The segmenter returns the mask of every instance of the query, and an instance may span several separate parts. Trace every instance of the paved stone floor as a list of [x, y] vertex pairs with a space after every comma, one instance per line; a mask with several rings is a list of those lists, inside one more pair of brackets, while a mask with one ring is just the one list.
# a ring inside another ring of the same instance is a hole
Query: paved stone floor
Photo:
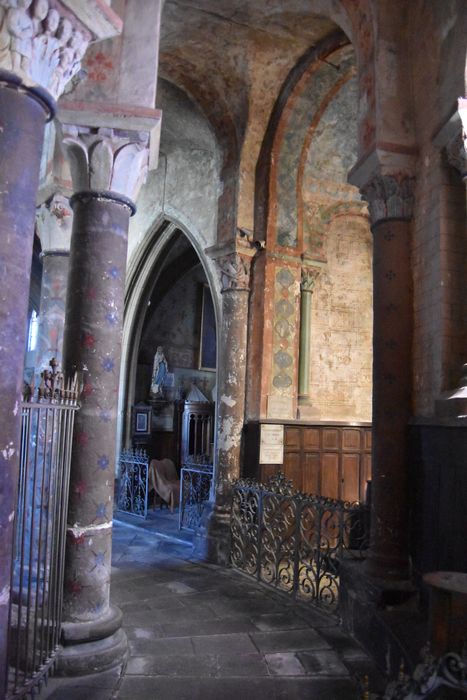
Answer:
[[40, 698], [46, 700], [251, 700], [354, 700], [359, 697], [355, 675], [369, 672], [377, 683], [377, 675], [363, 651], [343, 633], [334, 619], [313, 609], [293, 605], [290, 601], [235, 572], [191, 559], [191, 547], [175, 543], [116, 524], [113, 543], [112, 600], [124, 611], [124, 624], [130, 644], [130, 655], [125, 666], [103, 674], [75, 679], [52, 679]]

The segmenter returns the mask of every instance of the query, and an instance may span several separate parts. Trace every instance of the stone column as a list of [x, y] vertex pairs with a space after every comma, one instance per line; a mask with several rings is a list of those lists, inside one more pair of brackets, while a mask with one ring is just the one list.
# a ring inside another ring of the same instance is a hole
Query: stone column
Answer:
[[31, 263], [34, 231], [35, 202], [45, 124], [54, 114], [53, 99], [44, 91], [28, 88], [15, 75], [0, 70], [0, 190], [1, 194], [0, 221], [0, 383], [3, 399], [0, 403], [0, 505], [0, 661], [0, 696], [5, 686], [4, 665], [8, 620], [13, 528], [16, 508], [19, 465], [19, 450], [21, 415], [20, 405], [23, 382], [23, 373]]
[[368, 201], [374, 242], [373, 253], [373, 425], [371, 537], [370, 550], [366, 565], [367, 574], [382, 579], [407, 579], [409, 574], [408, 536], [409, 532], [408, 511], [408, 423], [411, 413], [411, 394], [412, 290], [410, 256], [410, 221], [412, 214], [414, 178], [406, 175], [378, 175], [373, 177], [361, 191], [364, 198]]
[[245, 410], [245, 396], [250, 268], [253, 251], [243, 252], [235, 250], [215, 258], [221, 280], [222, 308], [222, 319], [219, 337], [220, 345], [218, 354], [219, 358], [217, 381], [217, 459], [215, 469], [215, 483], [214, 506], [207, 527], [207, 555], [210, 560], [226, 566], [230, 559], [230, 534], [231, 482], [240, 476], [241, 444]]
[[134, 140], [127, 133], [123, 136], [109, 129], [81, 129], [66, 127], [64, 143], [70, 162], [75, 193], [70, 201], [74, 214], [70, 253], [70, 266], [63, 356], [65, 372], [81, 372], [84, 383], [81, 408], [76, 417], [72, 454], [65, 574], [63, 637], [65, 647], [60, 659], [61, 673], [78, 674], [108, 668], [122, 660], [127, 648], [126, 638], [121, 626], [121, 612], [109, 603], [110, 584], [114, 475], [116, 459], [117, 408], [124, 304], [124, 292], [129, 218], [135, 210], [133, 201], [146, 174], [149, 152], [146, 142], [141, 143], [137, 133]]
[[67, 198], [60, 194], [55, 194], [48, 202], [42, 205], [36, 218], [36, 228], [41, 242], [42, 250], [41, 256], [43, 265], [39, 319], [39, 330], [35, 366], [37, 376], [45, 368], [49, 366], [50, 359], [54, 356], [60, 367], [62, 366], [63, 335], [65, 316], [65, 308], [68, 277], [70, 240], [73, 217], [71, 208]]
[[307, 267], [303, 267], [301, 275], [300, 320], [299, 357], [298, 386], [298, 400], [299, 404], [307, 404], [310, 400], [309, 388], [310, 384], [310, 345], [312, 296], [315, 283], [319, 274], [320, 270], [316, 268]]

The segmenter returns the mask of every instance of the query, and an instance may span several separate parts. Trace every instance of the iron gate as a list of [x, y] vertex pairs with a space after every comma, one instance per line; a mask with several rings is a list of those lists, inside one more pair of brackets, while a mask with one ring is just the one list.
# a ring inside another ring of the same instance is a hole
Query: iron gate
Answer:
[[181, 470], [180, 481], [180, 499], [179, 522], [179, 529], [183, 529], [194, 531], [200, 525], [205, 503], [209, 500], [212, 486], [213, 474], [213, 469], [212, 465], [199, 465], [184, 466]]
[[22, 403], [22, 412], [18, 501], [14, 529], [14, 542], [9, 619], [7, 700], [33, 694], [53, 666], [60, 640], [67, 508], [73, 427], [78, 403], [79, 390], [76, 378], [66, 383], [52, 361], [52, 372], [44, 371], [36, 402], [27, 400]]
[[336, 611], [339, 595], [339, 573], [340, 563], [345, 556], [360, 556], [367, 546], [368, 530], [368, 508], [358, 503], [352, 504], [322, 497], [304, 494], [293, 489], [291, 483], [280, 473], [265, 485], [249, 480], [239, 480], [234, 483], [231, 522], [231, 559], [233, 566], [263, 582], [304, 601], [311, 601], [330, 611]]
[[148, 505], [149, 483], [149, 459], [146, 451], [140, 448], [126, 448], [121, 451], [119, 462], [119, 472], [117, 502], [117, 509], [143, 518], [147, 518]]

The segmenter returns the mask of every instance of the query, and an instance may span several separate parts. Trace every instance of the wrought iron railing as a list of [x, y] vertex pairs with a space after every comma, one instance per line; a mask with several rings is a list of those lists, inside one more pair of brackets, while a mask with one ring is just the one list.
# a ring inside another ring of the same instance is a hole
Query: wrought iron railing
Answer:
[[301, 493], [293, 489], [291, 483], [281, 474], [272, 478], [266, 486], [250, 480], [239, 480], [234, 483], [231, 522], [231, 561], [233, 566], [263, 582], [291, 595], [298, 600], [311, 601], [330, 611], [335, 611], [338, 605], [341, 561], [345, 556], [361, 556], [367, 545], [368, 527], [368, 512], [366, 506], [357, 503], [353, 504]]
[[402, 662], [397, 679], [391, 681], [387, 686], [383, 695], [371, 691], [368, 676], [364, 676], [360, 681], [361, 689], [361, 700], [423, 700], [447, 698], [467, 698], [467, 647], [463, 649], [461, 653], [449, 652], [438, 658], [431, 654], [429, 644], [421, 650], [420, 661], [416, 666], [412, 674], [407, 674]]
[[149, 458], [144, 449], [137, 448], [122, 449], [120, 456], [119, 463], [118, 492], [117, 495], [117, 509], [143, 518], [147, 518], [148, 506], [149, 484], [148, 485], [149, 473]]
[[67, 509], [72, 438], [75, 413], [78, 408], [79, 390], [76, 379], [66, 383], [52, 361], [52, 371], [43, 371], [37, 401], [31, 401], [32, 394], [29, 388], [22, 406], [22, 412], [18, 504], [15, 519], [14, 542], [9, 619], [7, 700], [32, 695], [54, 665], [60, 641]]
[[212, 486], [213, 474], [213, 469], [212, 465], [206, 464], [195, 464], [182, 467], [180, 478], [180, 498], [179, 521], [179, 528], [188, 530], [195, 531], [200, 524], [204, 508], [204, 504], [209, 500]]

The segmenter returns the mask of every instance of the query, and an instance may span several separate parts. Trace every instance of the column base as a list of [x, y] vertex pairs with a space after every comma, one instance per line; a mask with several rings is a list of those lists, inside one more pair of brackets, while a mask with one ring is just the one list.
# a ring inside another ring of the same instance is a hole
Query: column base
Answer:
[[364, 570], [366, 575], [377, 580], [390, 582], [395, 581], [409, 581], [411, 576], [411, 571], [408, 559], [395, 558], [377, 553], [373, 553], [370, 548], [365, 561]]
[[125, 631], [121, 628], [122, 620], [122, 614], [118, 607], [110, 606], [108, 613], [94, 621], [80, 623], [66, 622], [62, 624], [62, 641], [63, 647], [59, 655], [56, 670], [57, 675], [64, 676], [76, 676], [105, 671], [119, 665], [125, 660], [128, 652], [128, 643]]
[[405, 663], [406, 667], [409, 671], [419, 660], [418, 655], [426, 640], [427, 625], [418, 608], [419, 601], [418, 590], [411, 581], [403, 581], [376, 579], [366, 573], [364, 561], [342, 561], [340, 573], [339, 610], [344, 629], [357, 639], [360, 644], [364, 647], [380, 669], [390, 677], [397, 677], [402, 659]]
[[213, 504], [205, 505], [202, 523], [196, 532], [194, 538], [193, 552], [199, 559], [222, 566], [230, 566], [230, 544], [231, 540], [230, 527], [230, 512]]

